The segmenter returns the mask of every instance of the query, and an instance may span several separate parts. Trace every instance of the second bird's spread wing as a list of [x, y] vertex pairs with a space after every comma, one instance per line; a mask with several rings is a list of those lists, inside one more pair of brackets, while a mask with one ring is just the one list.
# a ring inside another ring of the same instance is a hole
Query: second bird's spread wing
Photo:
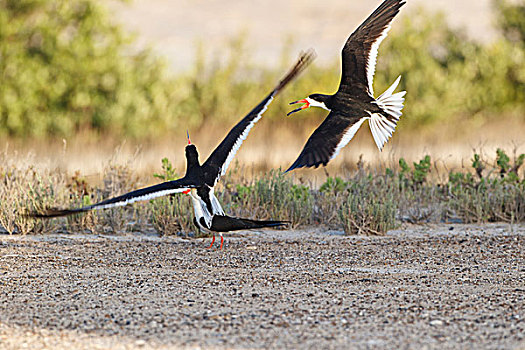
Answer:
[[306, 143], [297, 159], [290, 167], [287, 172], [297, 168], [306, 167], [317, 167], [321, 165], [325, 166], [330, 160], [336, 157], [339, 152], [353, 137], [361, 125], [368, 117], [364, 116], [362, 117], [350, 118], [331, 111], [323, 122], [312, 134]]
[[349, 37], [342, 51], [342, 71], [339, 91], [349, 93], [351, 89], [356, 89], [362, 91], [367, 91], [372, 98], [373, 96], [373, 78], [375, 71], [376, 61], [379, 45], [386, 36], [390, 28], [390, 24], [399, 11], [401, 7], [405, 4], [405, 0], [385, 0]]
[[217, 147], [208, 158], [203, 165], [203, 169], [205, 173], [205, 181], [208, 185], [213, 187], [217, 182], [221, 176], [225, 174], [228, 167], [243, 142], [256, 122], [260, 120], [263, 114], [276, 95], [303, 70], [308, 66], [315, 57], [315, 54], [312, 50], [302, 54], [297, 62], [287, 74], [271, 92], [250, 112], [236, 125], [230, 131], [221, 143]]
[[42, 212], [30, 214], [29, 216], [34, 217], [47, 218], [64, 216], [81, 213], [88, 211], [123, 206], [139, 201], [147, 200], [175, 193], [180, 193], [186, 190], [186, 189], [196, 187], [184, 178], [176, 180], [162, 183], [152, 186], [140, 189], [112, 198], [100, 202], [95, 204], [79, 208], [69, 209], [50, 209]]

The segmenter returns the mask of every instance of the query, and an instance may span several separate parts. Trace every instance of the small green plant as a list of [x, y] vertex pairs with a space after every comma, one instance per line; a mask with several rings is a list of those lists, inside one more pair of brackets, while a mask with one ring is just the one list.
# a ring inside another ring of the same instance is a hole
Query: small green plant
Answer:
[[510, 157], [506, 154], [504, 150], [497, 148], [497, 165], [499, 169], [500, 176], [508, 182], [518, 182], [519, 180], [518, 172], [523, 163], [525, 159], [525, 154], [521, 154], [514, 158], [514, 163], [512, 166], [510, 162]]
[[400, 170], [399, 174], [399, 178], [401, 181], [402, 182], [407, 182], [409, 181], [410, 171], [411, 173], [410, 168], [404, 158], [400, 158], [398, 163], [399, 163]]
[[339, 177], [331, 178], [333, 177], [328, 177], [325, 183], [321, 185], [320, 190], [322, 192], [330, 192], [339, 193], [345, 190], [347, 183], [346, 183]]
[[162, 172], [160, 173], [154, 173], [153, 176], [164, 181], [172, 181], [177, 179], [178, 175], [172, 164], [169, 160], [168, 158], [164, 158], [161, 160], [162, 166]]
[[481, 160], [481, 156], [479, 154], [475, 153], [473, 157], [472, 163], [472, 167], [473, 167], [479, 179], [482, 179], [483, 177], [483, 171], [485, 168]]
[[431, 159], [429, 155], [426, 155], [423, 159], [418, 162], [420, 163], [414, 163], [414, 168], [413, 177], [412, 175], [413, 180], [416, 185], [420, 185], [426, 182], [428, 174], [429, 174], [431, 166]]
[[497, 151], [497, 165], [498, 165], [500, 169], [500, 173], [502, 177], [506, 174], [507, 174], [511, 167], [509, 163], [510, 159], [507, 155], [502, 149], [498, 148]]
[[430, 173], [431, 165], [431, 159], [429, 155], [427, 155], [417, 163], [413, 163], [414, 168], [412, 171], [404, 158], [400, 158], [399, 163], [400, 170], [399, 177], [400, 181], [406, 185], [411, 186], [420, 186], [427, 181], [428, 174]]

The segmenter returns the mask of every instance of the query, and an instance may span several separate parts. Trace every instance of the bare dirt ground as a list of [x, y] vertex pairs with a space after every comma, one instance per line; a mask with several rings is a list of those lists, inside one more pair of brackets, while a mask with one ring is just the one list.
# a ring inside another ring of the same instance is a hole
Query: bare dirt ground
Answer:
[[525, 225], [479, 225], [407, 226], [381, 237], [347, 237], [338, 232], [321, 230], [248, 232], [227, 238], [224, 250], [206, 250], [209, 240], [137, 235], [117, 236], [56, 235], [52, 236], [0, 236], [0, 349], [81, 349], [248, 348], [346, 349], [350, 348], [477, 349], [525, 349]]

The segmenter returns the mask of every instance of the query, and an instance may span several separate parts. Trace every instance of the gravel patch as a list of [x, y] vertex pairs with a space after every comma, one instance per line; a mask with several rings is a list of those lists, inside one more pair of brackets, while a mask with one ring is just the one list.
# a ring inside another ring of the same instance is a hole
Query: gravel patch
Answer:
[[495, 225], [407, 226], [382, 237], [347, 237], [338, 232], [317, 230], [248, 232], [226, 237], [224, 251], [205, 249], [210, 240], [150, 237], [138, 235], [118, 236], [59, 235], [45, 236], [0, 236], [0, 348], [93, 349], [235, 348], [360, 349], [376, 348], [443, 349], [525, 349], [525, 225]]

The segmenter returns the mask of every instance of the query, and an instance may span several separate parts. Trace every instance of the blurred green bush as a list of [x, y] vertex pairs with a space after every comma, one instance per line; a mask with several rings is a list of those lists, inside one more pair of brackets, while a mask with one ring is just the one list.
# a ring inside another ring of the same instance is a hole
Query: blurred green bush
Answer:
[[[0, 0], [0, 135], [15, 137], [61, 137], [81, 132], [91, 131], [115, 137], [154, 138], [178, 129], [198, 127], [205, 121], [233, 123], [250, 110], [284, 73], [296, 54], [283, 53], [282, 66], [272, 69], [261, 69], [251, 62], [241, 39], [232, 41], [226, 62], [217, 58], [210, 64], [203, 49], [199, 50], [192, 70], [178, 76], [170, 76], [165, 62], [148, 51], [138, 51], [131, 48], [132, 38], [111, 22], [107, 11], [95, 0]], [[431, 15], [420, 10], [399, 19], [380, 49], [375, 87], [377, 96], [402, 74], [401, 88], [408, 91], [401, 128], [413, 128], [438, 122], [454, 123], [467, 117], [495, 118], [503, 114], [520, 114], [525, 118], [525, 5], [496, 0], [494, 4], [502, 37], [493, 43], [480, 43], [469, 39], [460, 31], [451, 29], [440, 15]], [[281, 117], [289, 109], [286, 102], [315, 91], [326, 92], [337, 87], [340, 65], [338, 60], [328, 67], [311, 67], [283, 97], [277, 100], [268, 113], [268, 118]], [[298, 117], [318, 120], [326, 114], [322, 111], [313, 112]]]
[[166, 77], [165, 64], [147, 51], [130, 53], [131, 38], [109, 20], [108, 12], [93, 0], [56, 1], [52, 0], [1, 0], [0, 5], [0, 135], [21, 136], [59, 136], [68, 135], [87, 129], [118, 135], [145, 136], [156, 133], [170, 121], [176, 106], [173, 101], [173, 80]]

